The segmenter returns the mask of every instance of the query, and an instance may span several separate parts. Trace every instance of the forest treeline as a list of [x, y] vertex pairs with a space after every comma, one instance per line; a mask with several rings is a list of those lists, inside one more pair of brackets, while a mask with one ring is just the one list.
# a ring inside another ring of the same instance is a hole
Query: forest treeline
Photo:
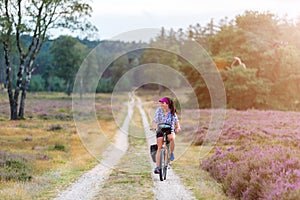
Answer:
[[[226, 92], [227, 108], [248, 109], [254, 108], [259, 109], [300, 110], [300, 25], [299, 20], [280, 17], [268, 12], [247, 11], [233, 19], [224, 18], [218, 22], [212, 21], [205, 25], [198, 24], [192, 25], [185, 29], [169, 30], [162, 28], [160, 34], [148, 44], [140, 42], [104, 41], [91, 41], [87, 39], [80, 39], [67, 36], [62, 36], [56, 39], [46, 41], [34, 63], [35, 68], [28, 91], [57, 91], [71, 93], [76, 73], [84, 59], [93, 48], [100, 44], [105, 46], [105, 51], [99, 53], [104, 57], [116, 49], [132, 47], [141, 50], [134, 52], [126, 53], [115, 60], [105, 72], [99, 82], [98, 92], [112, 92], [114, 86], [122, 75], [134, 67], [148, 63], [159, 63], [172, 67], [183, 74], [194, 88], [201, 108], [209, 108], [211, 99], [205, 82], [200, 74], [196, 72], [190, 64], [178, 56], [166, 52], [152, 50], [146, 47], [159, 46], [180, 50], [181, 45], [190, 40], [196, 41], [204, 48], [217, 67], [223, 80]], [[0, 90], [5, 87], [5, 78], [4, 59], [1, 53], [0, 62]], [[18, 66], [18, 59], [12, 59], [14, 66]], [[22, 41], [26, 42], [30, 36], [23, 36]], [[173, 87], [180, 87], [180, 84]]]

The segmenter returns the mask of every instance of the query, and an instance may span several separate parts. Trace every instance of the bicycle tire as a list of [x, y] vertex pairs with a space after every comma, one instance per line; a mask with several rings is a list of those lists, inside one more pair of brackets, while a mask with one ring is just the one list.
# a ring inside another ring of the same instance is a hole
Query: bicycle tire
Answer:
[[164, 166], [163, 177], [165, 181], [166, 179], [167, 173], [169, 162], [170, 157], [169, 154], [169, 148], [168, 145], [166, 151], [165, 149], [164, 158]]
[[167, 170], [168, 167], [166, 166], [164, 166], [163, 175], [163, 179], [166, 180]]
[[164, 160], [165, 156], [165, 149], [162, 149], [160, 155], [160, 171], [159, 173], [160, 181], [163, 181], [164, 179], [164, 172], [165, 164], [164, 166], [165, 162], [165, 158]]

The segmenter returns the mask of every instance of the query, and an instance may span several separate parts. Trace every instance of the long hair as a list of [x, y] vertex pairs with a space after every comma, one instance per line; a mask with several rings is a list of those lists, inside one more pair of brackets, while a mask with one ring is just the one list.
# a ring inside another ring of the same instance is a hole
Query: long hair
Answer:
[[169, 104], [169, 106], [168, 104], [170, 111], [171, 109], [171, 113], [173, 116], [176, 112], [176, 108], [174, 102], [171, 98], [167, 97], [164, 97], [168, 100]]

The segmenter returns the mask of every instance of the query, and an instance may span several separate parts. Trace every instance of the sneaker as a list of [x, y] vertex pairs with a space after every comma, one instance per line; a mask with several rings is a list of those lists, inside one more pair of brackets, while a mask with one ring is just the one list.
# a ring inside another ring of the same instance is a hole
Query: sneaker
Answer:
[[171, 153], [170, 160], [173, 161], [175, 159], [174, 154], [175, 153]]
[[159, 174], [160, 170], [159, 166], [158, 168], [157, 166], [154, 170], [155, 175], [156, 174]]

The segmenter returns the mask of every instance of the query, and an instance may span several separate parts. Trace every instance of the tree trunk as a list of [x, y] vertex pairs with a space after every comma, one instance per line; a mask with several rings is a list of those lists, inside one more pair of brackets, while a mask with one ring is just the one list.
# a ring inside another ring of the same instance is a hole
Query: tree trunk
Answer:
[[7, 91], [9, 99], [10, 109], [10, 119], [12, 120], [16, 119], [15, 118], [14, 114], [16, 110], [16, 105], [14, 101], [13, 94], [12, 84], [11, 71], [11, 66], [9, 56], [9, 48], [7, 44], [5, 43], [3, 43], [4, 47], [5, 60], [6, 68], [6, 81]]
[[20, 119], [24, 119], [25, 102], [26, 98], [26, 94], [28, 87], [30, 83], [31, 77], [31, 71], [27, 71], [26, 75], [26, 79], [23, 85], [22, 90], [20, 105], [19, 110], [19, 117]]
[[4, 65], [1, 61], [0, 65], [1, 63], [0, 70], [0, 94], [3, 90], [4, 91], [5, 86], [5, 82], [4, 79], [5, 81], [4, 74], [5, 74], [4, 67], [2, 70], [2, 66], [4, 66]]
[[14, 106], [12, 116], [12, 120], [18, 120], [18, 107], [19, 95], [21, 90], [22, 84], [22, 78], [24, 71], [25, 64], [25, 60], [21, 57], [20, 62], [20, 66], [17, 77], [17, 82], [14, 94]]
[[70, 82], [70, 78], [67, 82], [67, 95], [70, 96], [71, 95]]
[[24, 119], [25, 102], [26, 96], [26, 89], [22, 89], [21, 99], [20, 103], [19, 112], [19, 119]]
[[82, 100], [83, 92], [83, 81], [81, 77], [80, 79], [80, 100]]
[[37, 54], [33, 54], [30, 60], [28, 66], [27, 64], [26, 76], [25, 80], [22, 85], [22, 92], [20, 104], [19, 113], [19, 117], [20, 119], [24, 119], [25, 102], [26, 98], [26, 94], [30, 83], [31, 77], [33, 70], [33, 60], [35, 59], [35, 55]]

